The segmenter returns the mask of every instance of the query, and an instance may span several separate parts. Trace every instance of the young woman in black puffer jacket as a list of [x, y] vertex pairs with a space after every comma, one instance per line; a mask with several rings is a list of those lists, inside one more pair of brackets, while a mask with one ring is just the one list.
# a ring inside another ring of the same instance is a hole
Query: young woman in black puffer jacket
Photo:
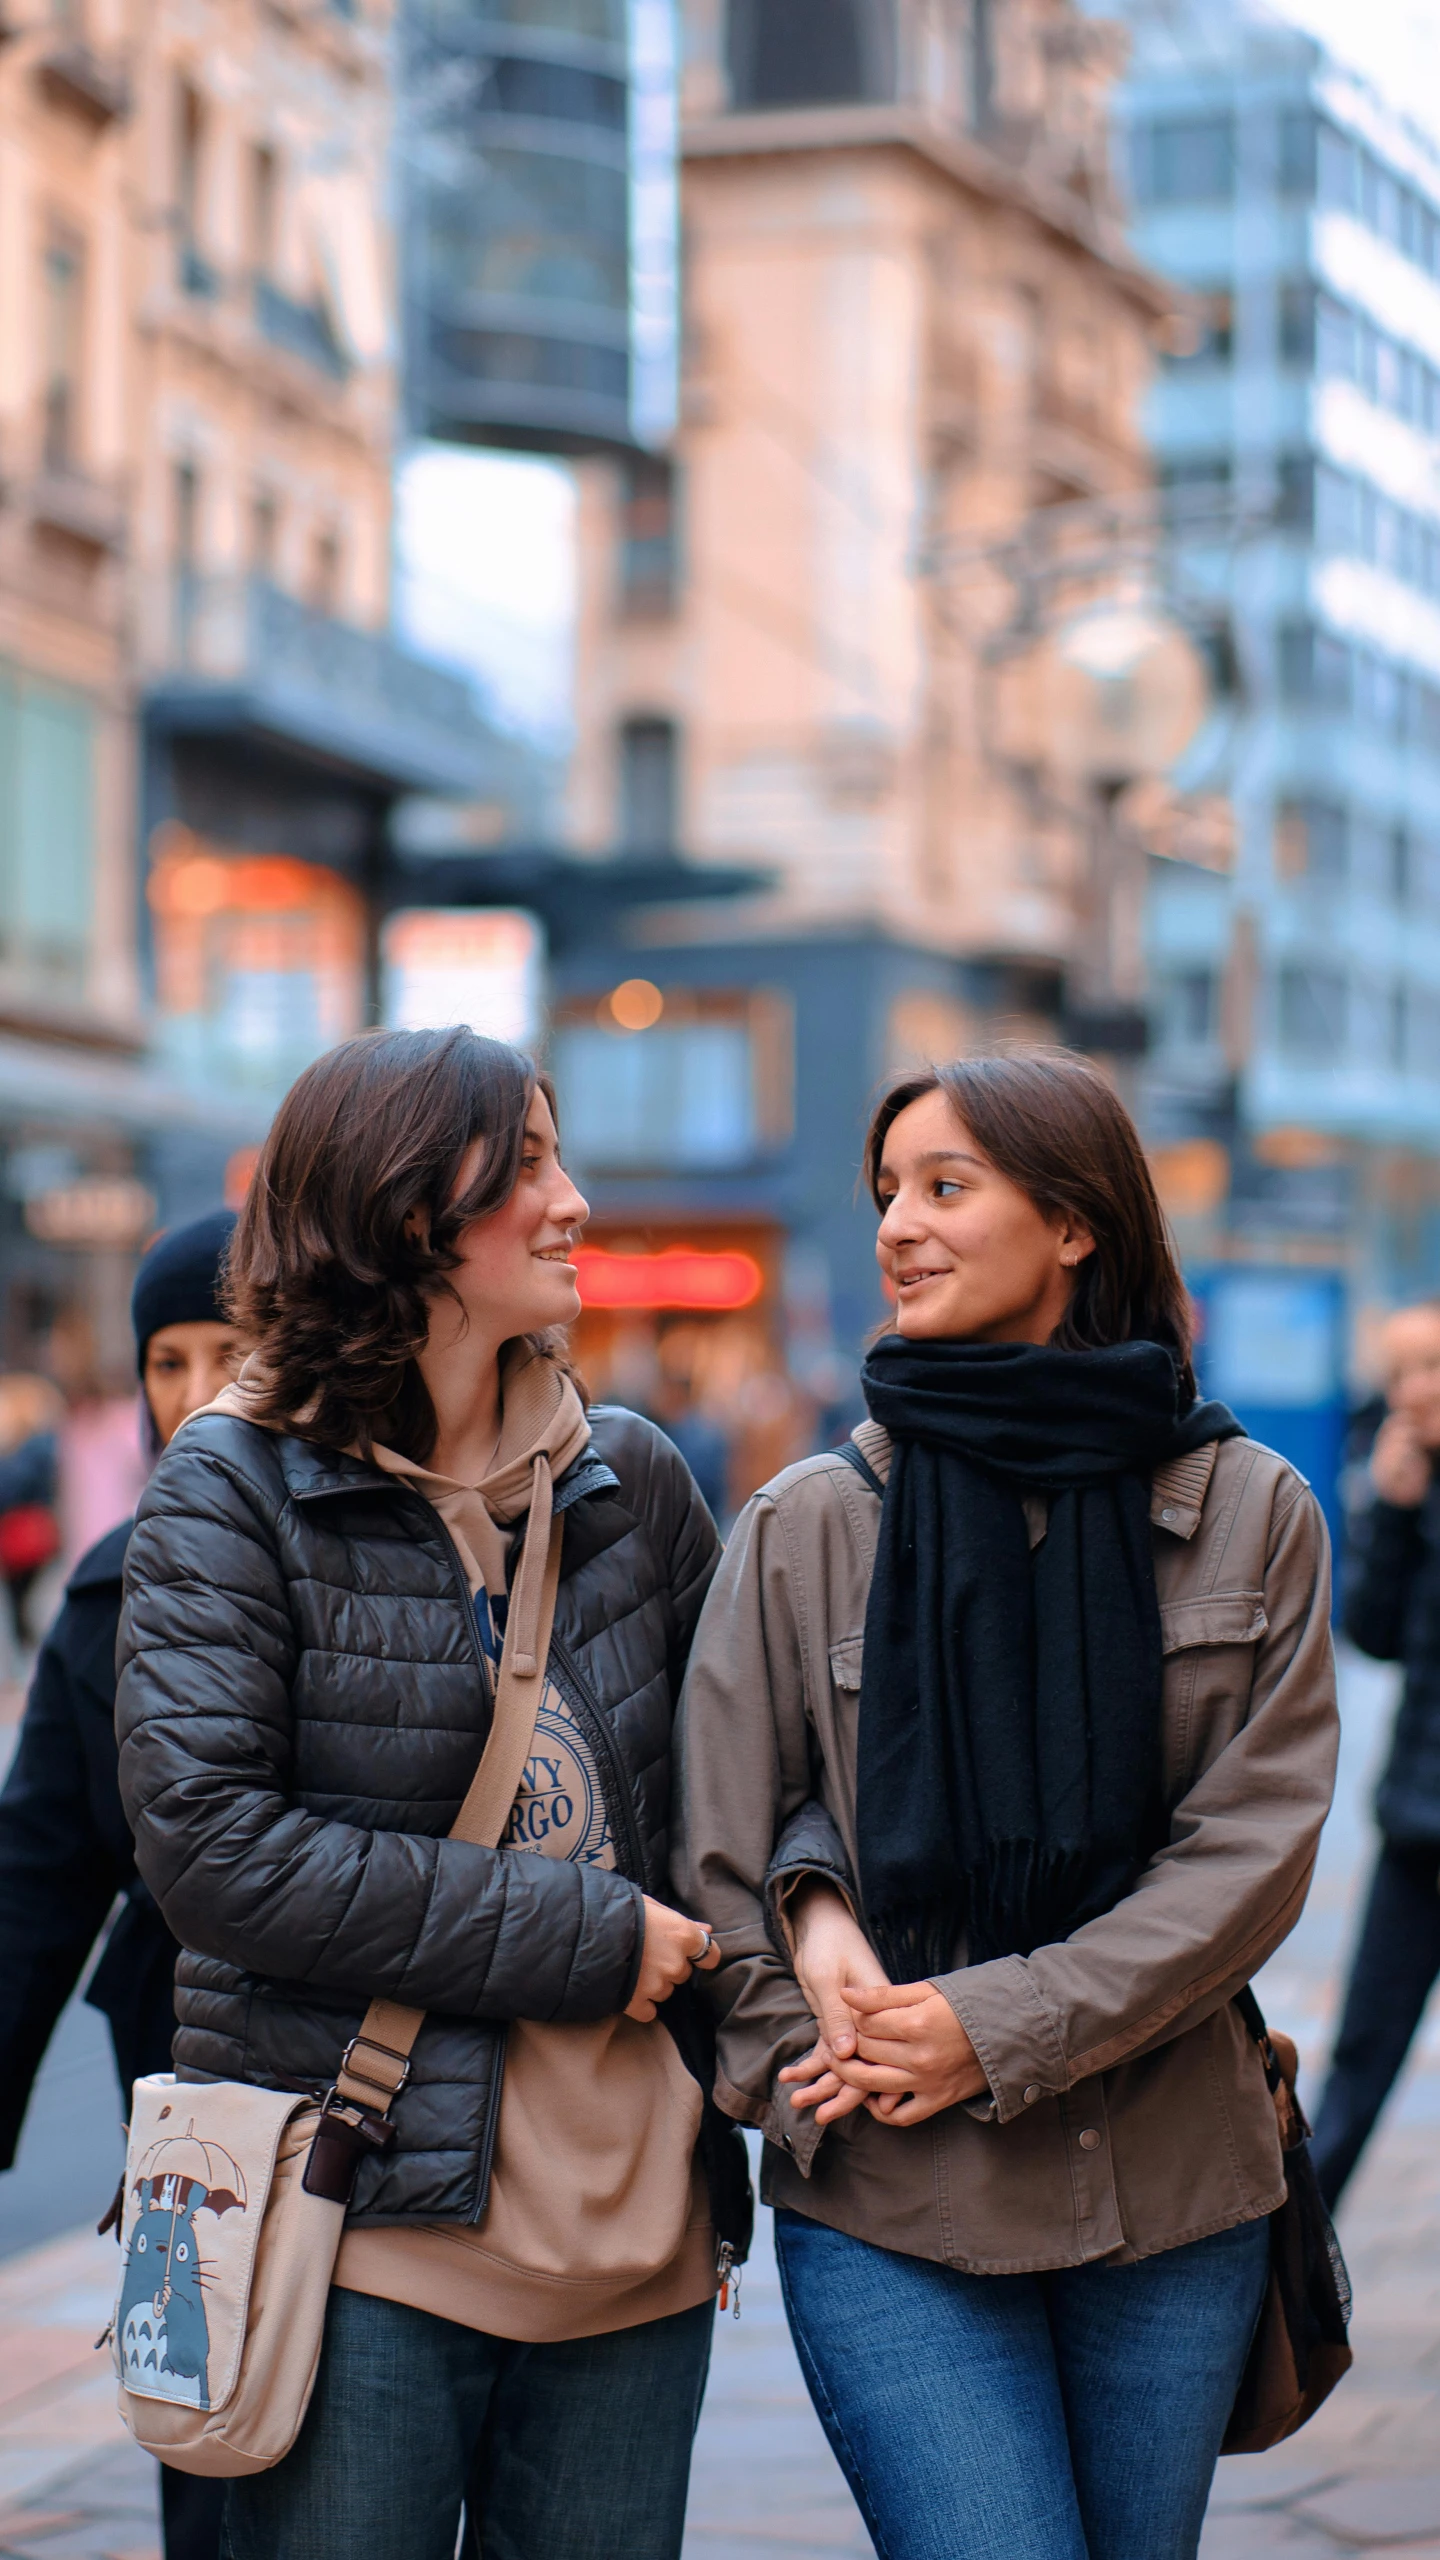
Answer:
[[[231, 1255], [231, 1306], [253, 1353], [238, 1387], [186, 1426], [155, 1472], [129, 1550], [118, 1709], [122, 1780], [139, 1866], [179, 1941], [177, 2070], [324, 2094], [371, 2000], [383, 1995], [427, 2012], [388, 2148], [362, 2167], [340, 2252], [316, 2394], [294, 2450], [272, 2472], [230, 2485], [226, 2531], [237, 2560], [451, 2560], [463, 2499], [475, 2538], [517, 2560], [676, 2560], [722, 2249], [744, 2254], [749, 2194], [735, 2136], [711, 2107], [699, 2017], [683, 1989], [708, 1934], [664, 1902], [671, 1715], [718, 1540], [679, 1453], [634, 1414], [584, 1410], [556, 1331], [579, 1313], [571, 1249], [587, 1208], [562, 1168], [548, 1090], [517, 1053], [462, 1031], [367, 1035], [316, 1063], [291, 1090], [267, 1141]], [[698, 2148], [710, 2202], [661, 2278], [596, 2311], [541, 2285], [506, 2288], [467, 2237], [484, 2224], [509, 2021], [655, 2020], [708, 2089]], [[489, 1726], [493, 1665], [515, 1583], [533, 1461], [543, 1456], [563, 1528], [559, 1592], [537, 1741], [502, 1847], [447, 1838]]]

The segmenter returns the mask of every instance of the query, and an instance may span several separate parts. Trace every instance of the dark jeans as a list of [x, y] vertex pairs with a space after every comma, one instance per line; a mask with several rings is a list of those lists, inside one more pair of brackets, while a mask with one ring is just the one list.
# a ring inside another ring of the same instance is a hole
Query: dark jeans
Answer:
[[1039, 2274], [974, 2276], [866, 2244], [782, 2210], [775, 2225], [787, 2313], [811, 2395], [881, 2560], [1194, 2560], [1221, 2440], [1264, 2292], [1270, 2258], [1267, 2218], [1126, 2266], [1097, 2264]]
[[230, 2484], [225, 2513], [225, 2560], [454, 2560], [462, 2503], [477, 2526], [485, 2560], [679, 2560], [693, 2438], [709, 2363], [713, 2304], [588, 2340], [529, 2346], [491, 2337], [421, 2311], [336, 2288], [332, 2291], [316, 2391], [295, 2448], [274, 2470]]
[[222, 2511], [225, 2483], [221, 2480], [188, 2475], [162, 2465], [160, 2477], [164, 2560], [219, 2560]]
[[1336, 2046], [1315, 2123], [1312, 2154], [1322, 2192], [1332, 2209], [1356, 2164], [1406, 2056], [1440, 1969], [1440, 1844], [1411, 1845], [1387, 1841], [1382, 1844], [1354, 1957]]

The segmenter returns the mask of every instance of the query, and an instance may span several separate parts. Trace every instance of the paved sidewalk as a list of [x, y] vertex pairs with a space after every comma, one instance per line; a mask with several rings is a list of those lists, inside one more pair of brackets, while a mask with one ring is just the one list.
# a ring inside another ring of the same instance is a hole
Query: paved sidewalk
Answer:
[[[1433, 2014], [1401, 2099], [1356, 2183], [1341, 2226], [1356, 2288], [1356, 2368], [1312, 2425], [1287, 2449], [1221, 2464], [1201, 2560], [1339, 2560], [1383, 2550], [1397, 2560], [1440, 2560], [1440, 2018]], [[158, 2560], [153, 2467], [126, 2439], [116, 2412], [108, 2359], [92, 2346], [108, 2318], [115, 2280], [115, 2245], [80, 2232], [0, 2263], [0, 2560]], [[764, 2215], [755, 2259], [744, 2275], [742, 2319], [719, 2321], [712, 2378], [698, 2440], [685, 2560], [862, 2560], [870, 2545], [810, 2407], [788, 2342]], [[1351, 1657], [1344, 1678], [1346, 1736], [1340, 1788], [1314, 1892], [1301, 1928], [1259, 1985], [1267, 2010], [1301, 2042], [1304, 2086], [1313, 2101], [1368, 1850], [1365, 1816], [1371, 1765], [1389, 1713], [1390, 1679]]]

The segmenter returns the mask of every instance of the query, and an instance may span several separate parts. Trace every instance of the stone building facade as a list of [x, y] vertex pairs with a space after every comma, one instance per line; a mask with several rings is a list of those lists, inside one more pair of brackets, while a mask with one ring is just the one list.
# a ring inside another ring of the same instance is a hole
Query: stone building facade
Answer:
[[1138, 417], [1160, 296], [1127, 251], [1110, 189], [1103, 117], [1111, 38], [1059, 0], [986, 11], [980, 4], [815, 9], [793, 0], [759, 12], [689, 0], [683, 98], [685, 346], [681, 431], [665, 463], [591, 466], [584, 472], [577, 835], [596, 850], [670, 830], [694, 857], [769, 861], [780, 883], [765, 922], [871, 925], [971, 961], [1037, 971], [1052, 1001], [1073, 940], [1077, 830], [1056, 817], [1036, 776], [997, 752], [993, 681], [982, 648], [1007, 610], [1003, 578], [984, 563], [958, 580], [943, 562], [1002, 544], [1042, 508], [1140, 488], [1149, 477]]
[[389, 638], [391, 470], [399, 415], [389, 181], [393, 108], [391, 0], [4, 0], [0, 34], [0, 1362], [35, 1359], [60, 1309], [89, 1314], [101, 1374], [124, 1370], [128, 1257], [151, 1224], [218, 1197], [227, 1160], [260, 1135], [277, 1094], [308, 1055], [367, 1018], [375, 989], [377, 896], [390, 806], [401, 793], [474, 788], [480, 737], [466, 686], [411, 657]]
[[[685, 0], [682, 100], [683, 358], [679, 431], [669, 452], [582, 465], [575, 838], [594, 857], [675, 847], [697, 862], [754, 865], [767, 889], [685, 921], [659, 918], [558, 968], [555, 1056], [564, 1120], [604, 1237], [631, 1258], [614, 1283], [631, 1312], [592, 1327], [583, 1352], [598, 1383], [644, 1381], [667, 1414], [688, 1390], [723, 1431], [747, 1411], [732, 1493], [820, 1429], [815, 1406], [843, 1407], [856, 1346], [881, 1312], [869, 1219], [853, 1195], [867, 1102], [887, 1070], [966, 1047], [1002, 1025], [1054, 1032], [1082, 984], [1100, 805], [1048, 769], [1044, 721], [1009, 681], [1020, 610], [1019, 548], [1149, 502], [1140, 410], [1154, 336], [1171, 303], [1127, 247], [1108, 168], [1105, 100], [1116, 60], [1111, 32], [1057, 0]], [[748, 1254], [758, 1276], [751, 1300], [711, 1326], [664, 1305], [670, 1247]], [[654, 1312], [644, 1312], [640, 1250], [656, 1254]], [[1138, 954], [1138, 881], [1127, 939]]]

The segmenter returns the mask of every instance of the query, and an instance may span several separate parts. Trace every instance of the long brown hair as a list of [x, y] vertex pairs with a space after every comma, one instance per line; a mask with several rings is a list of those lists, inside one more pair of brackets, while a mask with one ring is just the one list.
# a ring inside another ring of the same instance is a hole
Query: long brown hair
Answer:
[[[229, 1252], [226, 1293], [230, 1317], [263, 1364], [254, 1407], [257, 1417], [332, 1447], [369, 1449], [376, 1438], [422, 1463], [434, 1447], [437, 1417], [415, 1359], [427, 1339], [435, 1297], [447, 1293], [462, 1228], [502, 1206], [518, 1180], [529, 1105], [538, 1087], [555, 1108], [550, 1085], [517, 1050], [464, 1028], [364, 1033], [322, 1056], [300, 1075], [280, 1106], [257, 1164]], [[462, 1196], [453, 1197], [465, 1154], [478, 1138], [486, 1143], [477, 1171]], [[562, 1332], [526, 1337], [568, 1369]]]
[[1095, 1066], [1071, 1051], [1035, 1048], [959, 1060], [910, 1075], [892, 1084], [874, 1112], [865, 1143], [862, 1174], [878, 1209], [884, 1210], [877, 1185], [886, 1137], [898, 1114], [928, 1093], [940, 1091], [998, 1171], [1019, 1187], [1045, 1217], [1068, 1213], [1092, 1232], [1096, 1249], [1080, 1264], [1069, 1309], [1051, 1340], [1062, 1349], [1096, 1348], [1136, 1339], [1162, 1342], [1179, 1355], [1182, 1394], [1195, 1395], [1190, 1304], [1134, 1121]]

